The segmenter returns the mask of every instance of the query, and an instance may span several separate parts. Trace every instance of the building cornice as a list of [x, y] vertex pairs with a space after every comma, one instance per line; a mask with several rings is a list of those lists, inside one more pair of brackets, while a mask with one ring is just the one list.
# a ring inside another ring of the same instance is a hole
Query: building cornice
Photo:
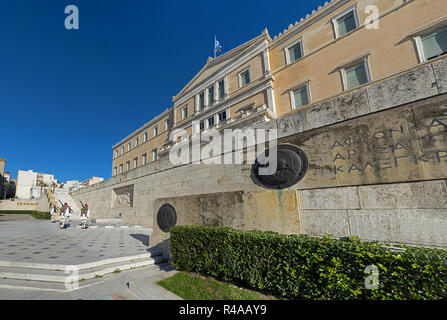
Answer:
[[124, 143], [133, 138], [137, 135], [141, 133], [170, 113], [173, 109], [173, 107], [170, 107], [163, 112], [133, 132], [117, 143], [112, 146], [112, 150]]
[[330, 14], [351, 0], [332, 0], [330, 3], [326, 2], [323, 6], [319, 6], [317, 10], [313, 10], [312, 14], [308, 14], [305, 18], [301, 18], [300, 22], [296, 21], [294, 25], [290, 23], [289, 27], [277, 36], [275, 36], [273, 40], [269, 45], [270, 49], [274, 48], [280, 45], [296, 35], [314, 24], [326, 16]]

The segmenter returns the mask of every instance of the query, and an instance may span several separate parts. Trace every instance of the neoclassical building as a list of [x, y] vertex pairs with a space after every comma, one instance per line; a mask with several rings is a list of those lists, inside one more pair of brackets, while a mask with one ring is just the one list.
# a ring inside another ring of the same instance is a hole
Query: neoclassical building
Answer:
[[283, 116], [332, 98], [338, 95], [386, 78], [437, 58], [447, 52], [447, 4], [445, 0], [333, 0], [295, 23], [272, 39], [266, 29], [257, 37], [215, 58], [208, 58], [204, 66], [178, 94], [173, 97], [171, 107], [117, 143], [113, 147], [112, 177], [157, 160], [160, 154], [167, 152], [174, 142], [169, 141], [169, 132], [174, 129], [185, 129], [191, 137], [212, 128], [220, 130], [228, 128], [245, 128]]

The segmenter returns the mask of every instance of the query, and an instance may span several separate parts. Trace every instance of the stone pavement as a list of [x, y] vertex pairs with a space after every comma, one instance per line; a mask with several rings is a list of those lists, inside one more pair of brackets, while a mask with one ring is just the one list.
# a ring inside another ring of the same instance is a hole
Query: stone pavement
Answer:
[[0, 300], [181, 300], [181, 298], [160, 286], [156, 283], [162, 280], [170, 277], [176, 273], [176, 271], [168, 269], [163, 266], [150, 266], [135, 270], [125, 271], [118, 274], [113, 274], [107, 275], [100, 279], [79, 282], [79, 289], [62, 291], [47, 289], [22, 289], [18, 286], [7, 288], [0, 286]]
[[124, 229], [116, 226], [112, 228], [100, 228], [96, 229], [90, 228], [84, 230], [77, 227], [77, 223], [72, 221], [70, 227], [66, 229], [60, 229], [57, 223], [52, 223], [47, 220], [23, 220], [19, 221], [0, 221], [0, 260], [60, 264], [80, 264], [110, 258], [140, 254], [148, 251], [151, 229], [129, 227]]
[[[78, 228], [79, 221], [72, 221], [71, 226], [63, 230], [55, 223], [45, 220], [25, 219], [24, 215], [16, 221], [12, 215], [7, 219], [0, 220], [0, 285], [0, 299], [179, 299], [155, 283], [171, 275], [176, 271], [166, 269], [166, 265], [153, 265], [162, 261], [150, 248], [149, 239], [152, 230], [133, 226], [101, 226], [84, 230]], [[64, 275], [63, 270], [59, 270], [59, 266], [78, 265], [99, 264], [91, 267], [85, 267], [84, 274], [80, 274], [79, 290], [68, 290], [64, 282], [53, 281], [51, 277], [61, 277], [57, 273]], [[50, 277], [49, 280], [33, 279], [38, 273], [38, 277]], [[115, 268], [128, 271], [114, 272]], [[82, 278], [89, 273], [89, 277]]]

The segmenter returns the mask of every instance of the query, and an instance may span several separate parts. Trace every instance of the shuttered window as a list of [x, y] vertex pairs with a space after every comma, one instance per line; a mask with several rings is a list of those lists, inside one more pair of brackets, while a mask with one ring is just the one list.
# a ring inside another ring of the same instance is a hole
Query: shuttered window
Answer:
[[288, 47], [289, 59], [289, 63], [291, 63], [301, 58], [302, 56], [301, 43], [298, 43], [293, 46], [289, 48]]
[[347, 90], [351, 89], [368, 82], [368, 79], [366, 71], [364, 62], [362, 60], [362, 62], [345, 70], [346, 74], [346, 78]]
[[154, 149], [152, 152], [152, 161], [156, 161], [157, 159], [157, 149]]
[[205, 96], [204, 92], [201, 92], [199, 95], [199, 107], [201, 111], [205, 106]]
[[214, 102], [214, 86], [213, 86], [209, 88], [208, 89], [208, 104], [213, 104]]
[[225, 84], [224, 80], [220, 80], [218, 85], [219, 91], [219, 99], [220, 99], [224, 98], [225, 94]]
[[428, 60], [443, 54], [447, 52], [447, 27], [445, 27], [427, 36], [421, 37], [421, 41], [422, 41], [425, 58]]
[[242, 87], [250, 83], [250, 74], [249, 70], [247, 70], [243, 72], [240, 75], [240, 86]]
[[337, 20], [339, 37], [340, 36], [344, 36], [343, 35], [348, 33], [353, 30], [357, 28], [356, 22], [353, 11], [352, 11]]
[[294, 91], [293, 90], [294, 106], [296, 108], [298, 108], [305, 105], [309, 104], [309, 102], [307, 86], [305, 86], [303, 87], [298, 89]]
[[223, 122], [226, 121], [227, 117], [227, 115], [226, 111], [222, 111], [224, 112], [219, 113], [218, 118], [219, 116], [219, 122]]
[[208, 119], [208, 126], [209, 128], [213, 127], [215, 123], [215, 119], [214, 116], [209, 118]]

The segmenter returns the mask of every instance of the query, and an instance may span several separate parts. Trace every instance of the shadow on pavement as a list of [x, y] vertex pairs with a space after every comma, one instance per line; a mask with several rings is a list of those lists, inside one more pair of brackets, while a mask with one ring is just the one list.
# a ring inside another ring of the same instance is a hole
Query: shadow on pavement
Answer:
[[141, 234], [130, 234], [130, 236], [131, 236], [137, 240], [141, 242], [146, 246], [149, 246], [149, 235]]

